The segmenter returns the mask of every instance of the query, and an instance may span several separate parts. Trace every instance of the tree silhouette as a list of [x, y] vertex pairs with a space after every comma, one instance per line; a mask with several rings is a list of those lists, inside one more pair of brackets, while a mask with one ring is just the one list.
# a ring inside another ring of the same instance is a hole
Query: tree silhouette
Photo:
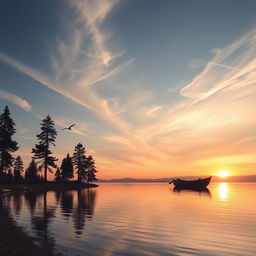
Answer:
[[32, 153], [34, 154], [35, 159], [39, 159], [40, 166], [39, 167], [40, 169], [44, 169], [44, 181], [47, 181], [47, 171], [48, 171], [52, 172], [49, 166], [56, 168], [55, 160], [56, 161], [58, 160], [54, 157], [50, 155], [53, 153], [49, 150], [51, 145], [55, 146], [55, 144], [54, 144], [57, 134], [57, 132], [54, 126], [54, 122], [52, 121], [50, 116], [49, 115], [44, 119], [42, 120], [41, 125], [41, 133], [37, 135], [37, 137], [39, 141], [40, 142], [34, 146], [36, 147], [32, 149]]
[[97, 181], [96, 176], [96, 172], [97, 172], [95, 164], [95, 161], [91, 155], [89, 155], [86, 159], [86, 167], [87, 171], [86, 173], [87, 179], [87, 183], [95, 181]]
[[12, 170], [13, 169], [9, 168], [7, 170], [6, 180], [10, 182], [13, 180], [13, 175]]
[[61, 174], [59, 166], [56, 170], [55, 174], [55, 178], [53, 179], [57, 182], [60, 182], [61, 180]]
[[14, 162], [14, 178], [16, 182], [18, 182], [22, 181], [22, 173], [24, 169], [22, 160], [20, 156], [17, 156], [17, 157]]
[[65, 157], [62, 161], [62, 163], [60, 168], [62, 172], [61, 171], [62, 180], [65, 181], [66, 181], [74, 177], [73, 172], [73, 167], [72, 158], [68, 155], [70, 154], [67, 154], [66, 159]]
[[4, 110], [4, 113], [0, 115], [0, 179], [2, 179], [4, 170], [12, 165], [14, 159], [11, 154], [17, 150], [18, 150], [17, 142], [13, 140], [12, 139], [13, 134], [14, 136], [16, 130], [15, 128], [15, 124], [11, 117], [10, 116], [10, 112], [8, 106], [6, 106]]
[[39, 181], [39, 177], [37, 173], [37, 168], [36, 163], [33, 157], [32, 159], [27, 169], [26, 168], [25, 176], [25, 180], [29, 182], [35, 182]]
[[74, 167], [77, 171], [77, 178], [78, 182], [81, 182], [82, 178], [85, 178], [86, 174], [86, 164], [85, 147], [80, 143], [78, 143], [75, 147], [72, 160], [73, 160], [73, 163]]

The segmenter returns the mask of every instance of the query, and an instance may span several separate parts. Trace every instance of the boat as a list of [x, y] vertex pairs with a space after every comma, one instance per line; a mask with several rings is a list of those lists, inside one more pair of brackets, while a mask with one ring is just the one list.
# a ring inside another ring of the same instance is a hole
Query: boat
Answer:
[[201, 178], [196, 180], [192, 180], [188, 181], [189, 180], [184, 180], [177, 178], [179, 179], [173, 179], [169, 184], [173, 183], [175, 187], [175, 188], [179, 188], [198, 189], [206, 188], [209, 184], [211, 180], [212, 176], [207, 177], [209, 178], [201, 179]]

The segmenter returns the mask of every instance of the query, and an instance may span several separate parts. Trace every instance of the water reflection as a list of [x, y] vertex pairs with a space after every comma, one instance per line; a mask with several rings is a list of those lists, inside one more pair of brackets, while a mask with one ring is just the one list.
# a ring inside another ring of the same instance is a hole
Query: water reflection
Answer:
[[208, 188], [192, 189], [182, 189], [174, 187], [173, 190], [174, 193], [181, 194], [181, 193], [184, 194], [188, 193], [193, 194], [198, 194], [198, 196], [206, 196], [211, 197], [211, 193], [209, 189]]
[[227, 183], [223, 182], [219, 183], [219, 189], [218, 187], [219, 195], [220, 199], [223, 200], [227, 200], [228, 196], [228, 187]]
[[30, 211], [30, 214], [33, 215], [35, 210], [36, 205], [38, 196], [37, 193], [31, 192], [32, 191], [28, 191], [24, 193], [24, 196]]
[[14, 193], [14, 198], [13, 202], [16, 215], [19, 215], [21, 210], [22, 204], [21, 198], [21, 194], [17, 193], [15, 195]]
[[[73, 195], [73, 191], [62, 191], [61, 196], [60, 194], [61, 202], [61, 211], [64, 217], [64, 218], [68, 220], [72, 214], [73, 206], [74, 197]], [[61, 192], [56, 192], [59, 193]], [[57, 199], [57, 196], [56, 197]]]
[[[30, 211], [31, 219], [32, 230], [34, 231], [36, 238], [41, 247], [47, 248], [47, 249], [52, 251], [54, 249], [55, 239], [53, 235], [49, 230], [50, 229], [49, 227], [52, 221], [55, 217], [55, 213], [56, 207], [49, 207], [47, 203], [47, 191], [33, 192], [29, 192], [25, 193], [24, 197], [25, 197], [26, 202], [29, 207]], [[39, 211], [35, 211], [37, 201], [41, 206]]]
[[80, 237], [85, 226], [85, 223], [86, 219], [91, 219], [93, 215], [95, 206], [96, 194], [96, 190], [86, 189], [84, 190], [77, 190], [77, 203], [76, 207], [73, 212], [74, 227], [75, 227], [77, 237]]
[[[73, 222], [74, 232], [77, 238], [81, 236], [85, 227], [86, 219], [91, 219], [94, 213], [96, 198], [96, 191], [93, 189], [78, 189], [80, 190], [68, 191], [28, 191], [23, 194], [17, 194], [6, 196], [4, 205], [5, 209], [12, 209], [16, 220], [17, 217], [18, 219], [21, 212], [27, 212], [24, 208], [26, 206], [28, 210], [28, 218], [30, 218], [31, 227], [31, 231], [39, 246], [44, 248], [49, 251], [54, 251], [56, 236], [53, 232], [54, 230], [53, 226], [55, 221], [61, 216], [67, 221], [71, 220]], [[55, 195], [55, 199], [53, 203], [53, 199]]]
[[89, 190], [28, 192], [18, 195], [6, 195], [0, 196], [0, 230], [7, 230], [6, 226], [1, 225], [1, 219], [7, 208], [18, 226], [22, 227], [26, 234], [34, 238], [39, 248], [46, 248], [50, 251], [58, 252], [65, 256], [84, 255], [96, 256], [101, 255], [191, 255], [198, 256], [207, 255], [211, 256], [215, 255], [225, 256], [229, 255], [244, 256], [255, 255], [256, 247], [256, 238], [255, 234], [256, 224], [255, 214], [256, 208], [253, 203], [256, 190], [256, 183], [241, 184], [226, 183], [222, 184], [212, 182], [208, 189], [203, 191], [179, 190], [170, 191], [170, 186], [166, 184], [108, 184], [101, 183], [99, 188]]
[[[79, 189], [76, 191], [57, 191], [55, 192], [55, 196], [57, 203], [60, 203], [61, 210], [62, 216], [63, 216], [65, 220], [69, 220], [72, 216], [76, 235], [77, 239], [78, 238], [82, 235], [85, 225], [86, 219], [91, 219], [93, 215], [95, 206], [96, 196], [96, 191], [92, 189]], [[74, 204], [74, 197], [76, 197], [76, 204]]]

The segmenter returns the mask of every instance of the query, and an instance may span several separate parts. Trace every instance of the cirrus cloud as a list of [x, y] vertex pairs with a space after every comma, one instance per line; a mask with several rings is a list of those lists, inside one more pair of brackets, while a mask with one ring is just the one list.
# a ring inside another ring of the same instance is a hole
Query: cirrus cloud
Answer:
[[30, 111], [31, 109], [31, 105], [28, 103], [29, 102], [16, 95], [2, 90], [0, 90], [0, 98], [1, 98], [10, 102], [18, 106], [27, 111]]

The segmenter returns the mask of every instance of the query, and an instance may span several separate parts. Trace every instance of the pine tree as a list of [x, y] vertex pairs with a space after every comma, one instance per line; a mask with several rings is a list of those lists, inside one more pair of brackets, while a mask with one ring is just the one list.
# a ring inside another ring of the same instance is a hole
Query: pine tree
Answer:
[[44, 178], [43, 175], [39, 175], [39, 181], [43, 183], [44, 182]]
[[73, 163], [74, 167], [77, 171], [77, 178], [78, 182], [81, 182], [82, 178], [85, 178], [86, 174], [86, 164], [85, 147], [80, 143], [78, 143], [75, 147], [72, 160], [73, 160]]
[[28, 179], [29, 176], [28, 175], [28, 167], [25, 171], [24, 178], [25, 181], [29, 181], [29, 177]]
[[22, 181], [22, 173], [24, 169], [22, 160], [20, 156], [17, 156], [16, 160], [15, 158], [14, 167], [14, 178], [16, 182], [18, 182]]
[[57, 182], [60, 182], [61, 180], [61, 174], [59, 166], [56, 170], [55, 174], [55, 178], [53, 179]]
[[62, 172], [61, 171], [62, 180], [65, 181], [66, 181], [73, 178], [73, 166], [72, 159], [69, 155], [68, 153], [66, 157], [66, 159], [65, 157], [62, 161], [61, 167], [60, 168]]
[[26, 181], [31, 182], [37, 182], [39, 179], [37, 172], [37, 168], [36, 163], [33, 157], [32, 159], [27, 169], [26, 168], [25, 177]]
[[91, 155], [89, 155], [86, 159], [86, 169], [87, 169], [86, 173], [87, 179], [87, 183], [95, 181], [97, 181], [96, 176], [96, 172], [97, 172], [95, 164], [95, 161]]
[[44, 119], [42, 120], [41, 125], [41, 133], [37, 135], [37, 136], [39, 143], [34, 146], [36, 147], [32, 149], [32, 153], [34, 154], [35, 159], [39, 159], [40, 161], [39, 160], [40, 165], [39, 168], [44, 170], [44, 181], [47, 181], [47, 171], [51, 171], [52, 170], [48, 167], [50, 166], [54, 168], [56, 168], [56, 164], [54, 163], [58, 160], [56, 158], [52, 156], [52, 152], [50, 151], [50, 147], [51, 145], [55, 146], [55, 144], [54, 144], [57, 134], [57, 132], [54, 126], [54, 122], [52, 121], [50, 116], [49, 115]]
[[6, 177], [7, 181], [12, 181], [13, 180], [13, 176], [12, 169], [10, 168], [8, 168]]
[[17, 143], [16, 141], [12, 140], [12, 136], [14, 135], [16, 130], [15, 128], [15, 124], [11, 117], [10, 116], [10, 112], [8, 106], [6, 106], [4, 110], [4, 113], [0, 115], [0, 180], [3, 176], [3, 174], [4, 170], [12, 166], [14, 158], [12, 157], [11, 153], [15, 152], [18, 148]]

